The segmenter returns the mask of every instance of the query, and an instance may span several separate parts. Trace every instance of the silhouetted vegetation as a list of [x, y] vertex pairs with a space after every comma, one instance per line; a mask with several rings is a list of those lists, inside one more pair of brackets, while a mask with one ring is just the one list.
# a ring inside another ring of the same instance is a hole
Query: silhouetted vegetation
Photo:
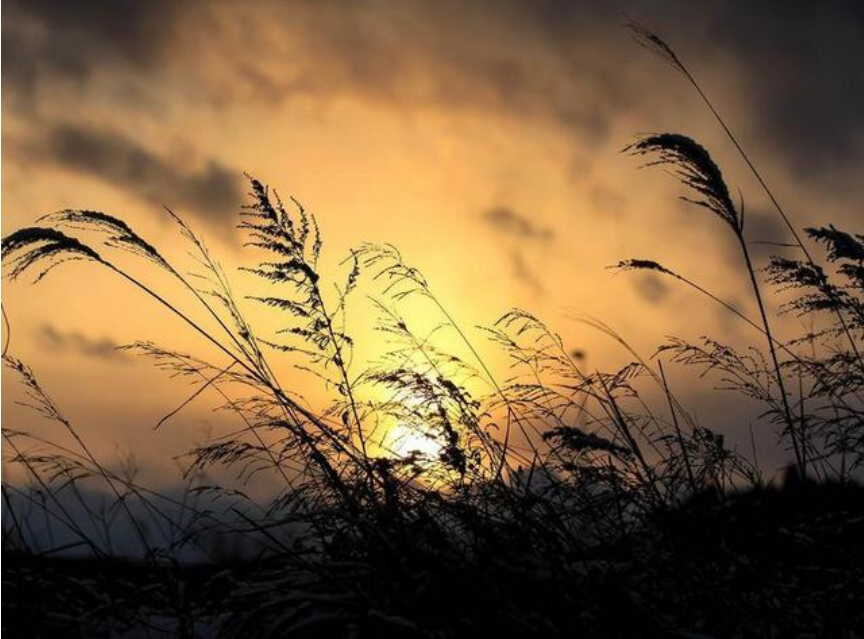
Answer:
[[[666, 133], [641, 137], [624, 151], [673, 170], [694, 203], [733, 235], [759, 316], [752, 318], [689, 278], [649, 259], [626, 259], [615, 268], [655, 272], [701, 292], [709, 304], [720, 304], [753, 332], [753, 344], [742, 351], [709, 336], [696, 343], [673, 338], [644, 360], [610, 327], [597, 320], [585, 321], [629, 349], [633, 362], [615, 371], [590, 371], [554, 331], [526, 310], [510, 310], [483, 333], [511, 359], [506, 379], [495, 375], [425, 278], [392, 246], [364, 245], [350, 252], [336, 278], [321, 269], [322, 235], [315, 217], [293, 198], [287, 201], [253, 177], [240, 225], [257, 265], [245, 269], [260, 281], [247, 296], [281, 326], [274, 334], [261, 334], [204, 241], [177, 214], [169, 213], [197, 261], [189, 274], [118, 218], [98, 211], [63, 210], [2, 239], [5, 276], [41, 278], [62, 263], [80, 259], [115, 273], [183, 322], [215, 356], [212, 360], [147, 341], [126, 347], [173, 375], [196, 384], [194, 393], [159, 424], [178, 421], [185, 405], [207, 392], [242, 428], [188, 452], [185, 489], [173, 495], [152, 492], [138, 482], [133, 467], [118, 469], [99, 460], [25, 364], [4, 351], [6, 370], [20, 377], [33, 408], [71, 434], [75, 449], [8, 426], [2, 430], [7, 461], [25, 468], [30, 485], [4, 484], [4, 630], [35, 636], [440, 637], [485, 636], [861, 636], [864, 632], [864, 491], [857, 482], [864, 459], [864, 238], [829, 226], [798, 231], [683, 63], [660, 38], [634, 25], [633, 34], [692, 82], [768, 194], [795, 239], [794, 254], [759, 266], [751, 253], [743, 203], [737, 204], [708, 150], [686, 135]], [[772, 428], [792, 462], [782, 484], [767, 481], [757, 459], [729, 448], [722, 434], [703, 426], [677, 399], [665, 376], [671, 362], [714, 377], [726, 391], [764, 406], [759, 428]], [[315, 406], [280, 382], [277, 354], [329, 391], [329, 405]], [[350, 325], [347, 312], [361, 286], [368, 288], [376, 314], [374, 327]], [[368, 364], [354, 358], [355, 337], [372, 329], [386, 347], [383, 356]], [[129, 261], [140, 260], [176, 281], [183, 296], [157, 290]], [[263, 475], [280, 491], [265, 504], [243, 494], [246, 480]], [[809, 315], [813, 329], [789, 339], [782, 315]], [[218, 487], [201, 480], [216, 465], [235, 471], [236, 484]], [[419, 307], [436, 318], [432, 329], [418, 329], [410, 311]], [[62, 539], [46, 545], [32, 529], [42, 525], [62, 531]], [[94, 489], [112, 496], [102, 509], [93, 506]], [[441, 334], [460, 341], [459, 353], [444, 348]], [[784, 300], [780, 317], [771, 313], [771, 296]]]

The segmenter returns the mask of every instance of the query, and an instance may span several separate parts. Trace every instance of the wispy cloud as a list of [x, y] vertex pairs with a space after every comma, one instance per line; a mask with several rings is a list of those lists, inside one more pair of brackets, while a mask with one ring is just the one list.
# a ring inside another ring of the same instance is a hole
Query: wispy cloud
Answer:
[[657, 274], [643, 272], [629, 278], [639, 297], [644, 301], [650, 304], [655, 305], [659, 304], [666, 300], [670, 293], [670, 285]]
[[554, 231], [549, 227], [535, 221], [529, 216], [522, 214], [507, 206], [499, 205], [488, 210], [481, 214], [482, 221], [495, 231], [505, 245], [509, 247], [512, 276], [536, 296], [544, 296], [546, 289], [542, 278], [531, 264], [530, 256], [534, 248], [551, 243], [555, 236]]
[[38, 337], [48, 352], [55, 352], [60, 351], [95, 359], [115, 361], [129, 359], [124, 351], [118, 349], [118, 344], [107, 337], [94, 338], [75, 331], [67, 332], [61, 331], [49, 324], [44, 324], [39, 330]]
[[527, 240], [538, 240], [542, 242], [550, 242], [554, 237], [554, 231], [550, 228], [539, 224], [526, 215], [521, 214], [506, 206], [496, 206], [482, 214], [483, 220], [496, 230], [510, 237]]

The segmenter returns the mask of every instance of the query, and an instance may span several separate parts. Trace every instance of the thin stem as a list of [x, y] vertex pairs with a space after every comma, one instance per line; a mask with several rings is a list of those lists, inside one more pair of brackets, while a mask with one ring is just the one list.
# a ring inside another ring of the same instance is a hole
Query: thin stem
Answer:
[[671, 392], [669, 388], [662, 362], [658, 362], [658, 365], [665, 395], [667, 399], [673, 423], [681, 452], [685, 465], [689, 482], [692, 490], [695, 495], [697, 488], [689, 456], [682, 433], [673, 401]]
[[747, 245], [742, 233], [739, 229], [736, 234], [739, 242], [762, 321], [780, 393], [786, 420], [793, 446], [796, 462], [803, 478], [806, 472], [806, 463], [803, 457], [799, 446], [798, 437], [792, 414], [778, 357], [776, 351], [775, 344], [765, 306]]

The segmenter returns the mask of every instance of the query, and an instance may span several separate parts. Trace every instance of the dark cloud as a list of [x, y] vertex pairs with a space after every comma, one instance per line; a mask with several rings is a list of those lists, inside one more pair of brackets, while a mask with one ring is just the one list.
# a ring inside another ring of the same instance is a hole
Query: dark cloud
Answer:
[[[763, 267], [769, 258], [776, 255], [787, 256], [798, 250], [791, 244], [795, 241], [788, 228], [777, 212], [773, 210], [750, 210], [745, 208], [745, 223], [744, 234], [748, 244], [751, 255], [754, 259], [757, 269]], [[725, 234], [725, 240], [717, 245], [723, 247], [722, 255], [735, 271], [742, 267], [742, 256], [739, 244], [734, 240], [732, 235]], [[693, 204], [682, 202], [687, 215], [693, 215]], [[702, 210], [695, 213], [701, 214]]]
[[[701, 3], [671, 2], [660, 6], [658, 11], [640, 14], [670, 42], [701, 78], [720, 107], [740, 102], [750, 105], [752, 121], [748, 130], [748, 137], [771, 148], [801, 175], [809, 178], [820, 177], [845, 165], [859, 163], [864, 156], [864, 81], [864, 4], [853, 0], [754, 2], [746, 0]], [[742, 93], [727, 96], [712, 90], [713, 79], [699, 72], [721, 55], [734, 63]]]
[[[140, 76], [158, 92], [165, 66], [181, 67], [195, 85], [196, 94], [218, 104], [247, 84], [253, 97], [277, 101], [301, 95], [364, 95], [374, 100], [410, 104], [442, 104], [450, 108], [472, 108], [551, 119], [583, 135], [582, 144], [603, 138], [609, 122], [601, 115], [617, 102], [603, 99], [617, 84], [614, 70], [592, 60], [582, 41], [597, 36], [596, 24], [601, 14], [589, 3], [577, 3], [563, 16], [567, 34], [556, 17], [558, 2], [540, 2], [534, 10], [515, 0], [494, 3], [484, 0], [443, 8], [436, 2], [419, 2], [406, 7], [392, 1], [294, 3], [260, 0], [245, 3], [156, 0], [83, 0], [75, 2], [12, 0], [3, 7], [4, 86], [13, 100], [31, 107], [42, 88], [50, 95], [57, 84], [72, 84], [86, 89], [86, 81], [99, 72], [113, 73], [125, 85]], [[201, 71], [203, 47], [221, 57], [220, 78], [209, 86]], [[563, 75], [549, 63], [580, 67], [578, 73]], [[233, 24], [243, 32], [238, 40], [225, 24]]]
[[635, 288], [637, 293], [642, 300], [651, 304], [658, 304], [664, 301], [670, 295], [670, 289], [669, 285], [661, 276], [654, 273], [641, 272], [636, 273], [634, 277], [628, 278]]
[[128, 358], [125, 352], [118, 349], [118, 344], [106, 337], [98, 338], [92, 338], [78, 332], [62, 332], [51, 325], [46, 324], [41, 327], [38, 336], [45, 349], [51, 352], [67, 352], [79, 356], [83, 356], [103, 360], [123, 360]]
[[77, 0], [70, 2], [51, 0], [7, 0], [2, 7], [3, 28], [2, 32], [3, 88], [12, 99], [29, 101], [36, 89], [44, 87], [51, 91], [51, 85], [59, 81], [81, 83], [90, 78], [94, 71], [121, 68], [141, 72], [153, 69], [163, 60], [164, 43], [177, 39], [175, 31], [181, 4], [170, 0]]
[[741, 63], [749, 69], [745, 76], [766, 140], [777, 147], [792, 160], [795, 168], [804, 173], [831, 170], [837, 163], [860, 162], [864, 157], [864, 64], [864, 4], [857, 2], [809, 2], [798, 0], [784, 3], [782, 13], [767, 3], [738, 3], [743, 13], [734, 30], [721, 31], [721, 41], [728, 38], [730, 49], [742, 52]]
[[[126, 136], [104, 128], [90, 128], [75, 124], [74, 114], [99, 106], [100, 95], [89, 81], [97, 76], [106, 76], [117, 89], [134, 101], [160, 89], [160, 75], [173, 60], [182, 60], [184, 13], [192, 4], [161, 0], [78, 0], [71, 2], [48, 0], [14, 0], [3, 4], [3, 109], [13, 109], [20, 130], [26, 131], [22, 159], [40, 159], [105, 181], [151, 203], [186, 209], [215, 222], [228, 219], [242, 202], [241, 173], [211, 159], [202, 166], [190, 166], [150, 150]], [[63, 120], [51, 114], [63, 99]], [[135, 93], [136, 82], [144, 94]]]
[[145, 148], [128, 138], [111, 132], [69, 125], [58, 125], [49, 129], [43, 140], [37, 143], [36, 151], [46, 159], [67, 169], [83, 173], [124, 189], [149, 202], [180, 209], [191, 208], [198, 215], [214, 221], [231, 221], [243, 200], [240, 173], [211, 160], [201, 169], [189, 167], [161, 156]]
[[554, 233], [552, 229], [539, 225], [526, 215], [521, 214], [506, 206], [499, 206], [486, 211], [482, 216], [484, 221], [497, 230], [504, 234], [518, 239], [548, 242], [554, 238]]

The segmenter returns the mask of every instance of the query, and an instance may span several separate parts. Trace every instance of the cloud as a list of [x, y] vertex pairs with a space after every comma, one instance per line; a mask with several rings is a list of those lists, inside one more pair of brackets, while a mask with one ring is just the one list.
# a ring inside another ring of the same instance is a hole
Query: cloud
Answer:
[[517, 248], [513, 250], [511, 256], [512, 268], [514, 277], [521, 283], [531, 290], [537, 296], [542, 296], [546, 294], [546, 289], [541, 280], [527, 262], [523, 252]]
[[737, 0], [706, 2], [619, 0], [615, 3], [498, 0], [479, 0], [455, 5], [419, 1], [406, 7], [395, 1], [272, 6], [275, 18], [267, 26], [253, 21], [248, 35], [261, 39], [271, 51], [281, 50], [276, 43], [288, 40], [283, 54], [244, 60], [245, 79], [272, 97], [290, 98], [297, 95], [359, 95], [391, 103], [471, 109], [550, 122], [574, 134], [574, 149], [604, 143], [615, 121], [642, 108], [671, 86], [682, 98], [688, 94], [686, 83], [675, 84], [670, 75], [631, 72], [634, 65], [647, 64], [648, 55], [630, 42], [622, 25], [624, 15], [632, 15], [667, 38], [697, 75], [723, 112], [735, 104], [745, 105], [745, 121], [733, 122], [756, 146], [765, 145], [806, 179], [824, 178], [832, 171], [864, 156], [864, 67], [864, 3], [791, 0], [780, 9], [774, 4]]
[[[13, 0], [3, 4], [3, 63], [4, 113], [14, 115], [17, 145], [7, 159], [31, 162], [37, 160], [96, 178], [126, 191], [148, 203], [186, 209], [228, 231], [230, 221], [243, 200], [242, 173], [213, 159], [192, 166], [153, 150], [116, 131], [128, 125], [129, 105], [141, 103], [153, 110], [155, 89], [162, 86], [161, 77], [175, 60], [192, 60], [183, 57], [183, 30], [189, 21], [184, 16], [193, 3], [179, 3], [168, 0], [130, 0], [58, 2], [51, 0]], [[116, 119], [102, 116], [106, 124], [97, 128], [81, 125], [81, 114], [100, 108], [106, 84], [94, 81], [100, 77], [127, 99], [115, 106]], [[205, 21], [203, 6], [196, 6], [199, 20]]]
[[529, 217], [521, 214], [506, 206], [497, 206], [483, 213], [482, 217], [485, 222], [498, 231], [508, 236], [524, 240], [536, 240], [542, 242], [550, 242], [554, 237], [554, 231], [550, 228], [539, 225]]
[[[597, 44], [609, 39], [608, 28], [615, 28], [619, 43], [627, 46], [627, 38], [615, 17], [615, 11], [584, 2], [559, 3], [481, 0], [454, 5], [431, 1], [410, 3], [367, 1], [348, 3], [327, 1], [311, 4], [268, 4], [271, 18], [267, 23], [247, 19], [239, 54], [233, 45], [224, 52], [225, 66], [237, 72], [228, 91], [245, 82], [251, 94], [260, 94], [273, 101], [305, 96], [332, 98], [348, 95], [405, 108], [436, 108], [480, 112], [549, 123], [567, 129], [580, 147], [593, 147], [605, 140], [609, 130], [609, 116], [625, 108], [636, 89], [621, 81], [614, 57], [596, 52]], [[269, 55], [244, 56], [245, 43], [254, 38]], [[246, 9], [235, 9], [239, 23]]]
[[213, 159], [200, 168], [189, 167], [150, 151], [129, 138], [109, 131], [65, 124], [59, 124], [48, 129], [43, 139], [35, 143], [35, 151], [45, 159], [64, 168], [88, 175], [129, 191], [147, 202], [179, 209], [190, 208], [200, 216], [213, 221], [230, 221], [243, 200], [240, 172], [226, 167]]
[[481, 219], [503, 237], [503, 241], [510, 246], [510, 258], [513, 277], [537, 296], [545, 295], [546, 290], [542, 280], [535, 272], [526, 255], [529, 243], [536, 245], [550, 243], [554, 238], [554, 232], [551, 228], [538, 224], [529, 217], [519, 213], [506, 206], [497, 206], [488, 210], [481, 215]]
[[756, 3], [739, 1], [718, 5], [719, 10], [708, 14], [709, 26], [717, 37], [718, 44], [737, 54], [748, 97], [755, 111], [759, 127], [755, 132], [766, 142], [781, 152], [801, 175], [812, 175], [836, 169], [838, 164], [859, 163], [864, 157], [864, 124], [860, 115], [864, 110], [864, 72], [860, 63], [864, 56], [864, 6], [859, 2], [810, 2], [803, 0], [784, 1], [782, 14], [767, 3]]
[[[404, 106], [468, 109], [549, 122], [573, 134], [574, 151], [603, 144], [616, 121], [663, 93], [657, 75], [631, 73], [630, 66], [647, 63], [647, 56], [629, 41], [621, 23], [625, 14], [644, 22], [669, 40], [696, 73], [722, 109], [729, 104], [747, 104], [747, 121], [737, 123], [754, 142], [767, 145], [807, 179], [824, 178], [839, 166], [864, 159], [864, 68], [864, 3], [793, 0], [777, 5], [736, 0], [704, 2], [621, 0], [609, 5], [584, 1], [477, 0], [458, 4], [386, 1], [292, 3], [258, 0], [243, 3], [118, 0], [102, 1], [9, 0], [3, 7], [3, 83], [9, 100], [31, 104], [38, 89], [50, 96], [59, 82], [80, 86], [85, 103], [87, 81], [97, 74], [109, 74], [126, 89], [142, 77], [145, 92], [162, 90], [166, 68], [179, 69], [197, 96], [225, 104], [239, 94], [254, 102], [287, 100], [299, 96], [341, 97], [347, 95]], [[717, 75], [729, 71], [734, 81]]]
[[[699, 79], [721, 111], [736, 103], [746, 105], [749, 122], [732, 122], [734, 129], [746, 132], [745, 147], [766, 147], [806, 180], [824, 179], [839, 169], [857, 165], [864, 157], [864, 122], [859, 115], [864, 109], [864, 73], [860, 61], [864, 56], [864, 3], [839, 0], [820, 2], [790, 0], [781, 4], [730, 0], [721, 2], [680, 3], [672, 2], [655, 10], [642, 11], [639, 2], [628, 2], [634, 13], [667, 40]], [[716, 63], [720, 57], [729, 64], [734, 75], [732, 83], [722, 84], [705, 70], [722, 67]]]
[[2, 54], [4, 59], [2, 81], [8, 96], [29, 106], [37, 91], [62, 81], [80, 85], [87, 81], [96, 71], [117, 68], [142, 72], [154, 69], [164, 60], [165, 43], [173, 40], [181, 3], [164, 0], [113, 0], [109, 2], [98, 0], [77, 0], [73, 2], [58, 2], [54, 0], [9, 0], [3, 4]]
[[670, 288], [668, 283], [662, 279], [662, 277], [653, 273], [641, 272], [634, 274], [634, 277], [628, 278], [634, 287], [637, 293], [642, 300], [653, 305], [659, 304], [665, 300], [670, 294]]
[[129, 359], [124, 351], [118, 350], [118, 344], [106, 337], [96, 338], [89, 337], [79, 332], [62, 332], [49, 324], [44, 324], [40, 330], [38, 336], [45, 349], [51, 352], [60, 351], [95, 359], [115, 361]]

